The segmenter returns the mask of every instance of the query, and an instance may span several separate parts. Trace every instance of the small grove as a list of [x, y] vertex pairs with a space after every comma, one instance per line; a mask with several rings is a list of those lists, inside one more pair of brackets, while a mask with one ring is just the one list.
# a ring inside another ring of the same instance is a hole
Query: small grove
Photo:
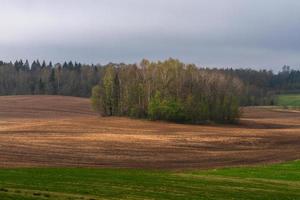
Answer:
[[217, 71], [205, 69], [200, 69], [191, 64], [186, 64], [174, 59], [170, 59], [165, 61], [151, 62], [144, 60], [138, 65], [121, 65], [119, 66], [111, 65], [104, 68], [99, 84], [92, 89], [92, 95], [91, 99], [93, 107], [101, 116], [128, 116], [138, 118], [147, 118], [153, 120], [163, 120], [184, 123], [194, 123], [192, 124], [212, 122], [232, 123], [237, 121], [240, 115], [239, 106], [240, 98], [243, 88], [243, 83], [237, 78], [228, 74]]

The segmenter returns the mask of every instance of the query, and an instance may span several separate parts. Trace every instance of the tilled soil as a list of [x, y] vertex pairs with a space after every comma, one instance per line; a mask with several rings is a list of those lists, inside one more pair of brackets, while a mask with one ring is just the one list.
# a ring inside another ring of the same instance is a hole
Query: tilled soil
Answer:
[[72, 97], [50, 96], [5, 96], [0, 98], [0, 167], [106, 167], [129, 168], [176, 169], [211, 168], [217, 167], [249, 165], [264, 163], [272, 163], [291, 160], [300, 159], [300, 113], [296, 112], [275, 111], [268, 108], [261, 108], [253, 107], [243, 109], [243, 117], [239, 125], [186, 125], [115, 117], [105, 118], [100, 117], [91, 110], [89, 99]]

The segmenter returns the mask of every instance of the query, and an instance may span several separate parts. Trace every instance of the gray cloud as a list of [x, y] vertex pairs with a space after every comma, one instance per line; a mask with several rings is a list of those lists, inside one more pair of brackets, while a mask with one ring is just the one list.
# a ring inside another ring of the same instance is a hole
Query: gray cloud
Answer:
[[75, 60], [87, 63], [123, 62], [135, 62], [145, 57], [151, 59], [162, 59], [170, 57], [174, 57], [203, 66], [213, 66], [254, 67], [259, 68], [266, 67], [276, 69], [285, 64], [300, 66], [300, 39], [298, 35], [300, 31], [300, 1], [296, 0], [206, 0], [154, 0], [150, 1], [130, 0], [41, 0], [0, 0], [1, 7], [0, 18], [1, 33], [0, 38], [0, 59], [13, 60], [18, 58], [41, 59], [52, 60], [56, 62], [64, 60]]

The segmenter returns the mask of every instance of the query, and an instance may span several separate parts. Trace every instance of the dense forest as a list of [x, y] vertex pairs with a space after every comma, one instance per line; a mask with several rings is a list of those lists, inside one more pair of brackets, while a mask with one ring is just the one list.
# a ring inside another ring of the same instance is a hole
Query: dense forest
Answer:
[[283, 93], [300, 93], [300, 69], [296, 70], [297, 69], [292, 69], [288, 66], [285, 65], [280, 72], [276, 73], [269, 71], [265, 70], [243, 69], [219, 69], [223, 72], [234, 76], [239, 78], [244, 84], [244, 89], [243, 94], [241, 98], [241, 105], [247, 106], [252, 105], [273, 105], [276, 101], [276, 95]]
[[24, 62], [21, 60], [14, 63], [5, 63], [0, 61], [0, 95], [13, 95], [36, 94], [63, 95], [70, 96], [89, 97], [91, 94], [92, 87], [98, 83], [101, 76], [102, 66], [93, 66], [83, 65], [79, 63], [71, 63], [73, 62], [52, 65], [51, 61], [50, 63], [35, 61], [30, 65], [28, 61]]
[[152, 62], [145, 60], [137, 64], [111, 63], [104, 65], [86, 65], [79, 63], [68, 62], [55, 64], [35, 61], [31, 64], [27, 61], [18, 61], [7, 63], [0, 61], [0, 95], [44, 94], [89, 97], [94, 93], [94, 107], [103, 115], [127, 115], [135, 117], [147, 117], [153, 119], [165, 119], [175, 121], [187, 121], [195, 123], [206, 121], [234, 121], [239, 115], [237, 109], [238, 105], [272, 105], [277, 101], [274, 94], [300, 92], [300, 71], [286, 66], [278, 73], [265, 70], [243, 69], [220, 69], [198, 68], [192, 64], [185, 64], [173, 58], [162, 62]]

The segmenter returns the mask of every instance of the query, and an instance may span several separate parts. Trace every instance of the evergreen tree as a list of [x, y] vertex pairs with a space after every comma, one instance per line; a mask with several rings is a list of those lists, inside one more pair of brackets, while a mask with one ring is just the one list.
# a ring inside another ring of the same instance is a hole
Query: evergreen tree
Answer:
[[57, 87], [56, 82], [55, 69], [51, 69], [51, 73], [49, 77], [48, 84], [49, 82], [48, 91], [49, 89], [49, 94], [57, 94]]

